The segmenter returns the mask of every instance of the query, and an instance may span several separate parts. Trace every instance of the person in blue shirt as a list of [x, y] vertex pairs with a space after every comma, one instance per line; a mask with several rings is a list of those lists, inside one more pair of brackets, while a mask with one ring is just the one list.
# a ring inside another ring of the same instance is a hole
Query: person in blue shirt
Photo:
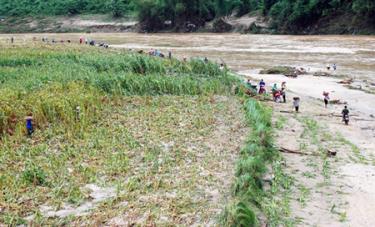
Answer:
[[33, 126], [33, 117], [31, 113], [25, 118], [26, 122], [26, 127], [28, 135], [30, 136], [32, 135], [34, 131]]
[[261, 86], [265, 86], [266, 84], [262, 78], [259, 84]]
[[266, 93], [266, 89], [265, 88], [266, 84], [262, 78], [259, 84], [259, 94], [263, 94]]

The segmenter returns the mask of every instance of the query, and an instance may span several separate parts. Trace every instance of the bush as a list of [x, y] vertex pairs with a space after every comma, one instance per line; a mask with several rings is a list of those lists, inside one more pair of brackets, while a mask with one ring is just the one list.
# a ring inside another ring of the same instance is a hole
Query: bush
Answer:
[[28, 164], [28, 165], [22, 174], [22, 180], [27, 184], [32, 184], [35, 186], [41, 186], [46, 184], [47, 182], [47, 176], [43, 170], [43, 169], [33, 164]]

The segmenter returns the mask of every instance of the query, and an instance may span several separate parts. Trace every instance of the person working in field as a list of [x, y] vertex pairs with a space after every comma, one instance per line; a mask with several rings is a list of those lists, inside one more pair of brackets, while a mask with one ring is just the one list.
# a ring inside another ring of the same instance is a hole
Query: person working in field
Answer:
[[29, 136], [31, 136], [32, 135], [34, 131], [33, 126], [33, 118], [32, 113], [30, 113], [26, 116], [25, 121], [26, 119], [26, 129]]

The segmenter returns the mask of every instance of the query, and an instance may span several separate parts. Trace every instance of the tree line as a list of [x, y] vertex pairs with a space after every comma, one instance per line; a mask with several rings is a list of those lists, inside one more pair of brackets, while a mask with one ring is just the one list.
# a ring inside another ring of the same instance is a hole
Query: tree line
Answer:
[[87, 13], [110, 13], [115, 17], [120, 17], [126, 15], [138, 15], [140, 21], [144, 24], [146, 29], [155, 31], [163, 29], [167, 26], [178, 27], [184, 26], [189, 22], [199, 27], [216, 18], [229, 15], [241, 16], [251, 12], [257, 11], [261, 13], [266, 17], [270, 18], [275, 29], [292, 30], [311, 25], [319, 19], [330, 15], [345, 14], [349, 14], [355, 19], [369, 21], [373, 26], [375, 23], [375, 0], [0, 0], [0, 15], [22, 16], [35, 15], [71, 15]]

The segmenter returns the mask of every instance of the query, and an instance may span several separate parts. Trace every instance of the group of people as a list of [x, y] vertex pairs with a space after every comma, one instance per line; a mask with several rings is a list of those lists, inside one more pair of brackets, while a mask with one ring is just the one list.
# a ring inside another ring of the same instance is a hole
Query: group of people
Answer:
[[[109, 48], [109, 44], [104, 42], [99, 42], [98, 44], [95, 40], [82, 37], [80, 37], [79, 40], [79, 44], [84, 44], [93, 46], [97, 46], [107, 48]], [[54, 38], [42, 37], [41, 40], [44, 43], [50, 43], [54, 44], [59, 43], [72, 43], [72, 40], [70, 39], [60, 39], [58, 40]], [[10, 39], [9, 39], [11, 44], [15, 43], [15, 37], [10, 37]], [[33, 37], [33, 42], [38, 41], [38, 39], [37, 37]]]
[[[279, 89], [277, 84], [275, 83], [272, 87], [272, 94], [273, 100], [277, 103], [282, 103], [280, 102], [286, 103], [286, 83], [285, 81], [281, 83], [281, 85], [280, 89]], [[252, 93], [256, 93], [261, 95], [267, 93], [265, 80], [261, 79], [258, 86], [257, 85], [252, 83], [250, 79], [248, 79], [246, 85], [247, 85], [247, 89]], [[342, 111], [342, 118], [346, 125], [349, 121], [349, 110], [347, 106], [346, 105]], [[300, 104], [301, 100], [300, 97], [293, 97], [293, 106], [296, 112], [298, 113], [300, 108]], [[324, 91], [323, 94], [324, 105], [326, 109], [327, 108], [330, 100], [329, 92]], [[333, 69], [336, 70], [336, 67]]]
[[282, 82], [281, 85], [281, 89], [278, 89], [278, 87], [276, 83], [273, 85], [272, 90], [273, 100], [278, 103], [282, 103], [280, 102], [286, 103], [286, 82]]
[[[349, 110], [347, 106], [346, 105], [342, 111], [342, 118], [346, 125], [347, 124], [349, 123]], [[323, 97], [325, 108], [327, 108], [330, 100], [329, 93], [329, 92], [324, 91], [323, 93]]]
[[[280, 90], [278, 87], [276, 83], [272, 86], [272, 92], [273, 100], [278, 103], [282, 103], [280, 102], [286, 103], [286, 83], [285, 81], [281, 83], [281, 85]], [[266, 94], [267, 92], [266, 88], [266, 84], [264, 80], [262, 78], [261, 81], [259, 83], [259, 89], [257, 85], [252, 83], [250, 79], [248, 79], [247, 84], [247, 88], [253, 92], [254, 93], [262, 94]]]
[[97, 44], [95, 40], [82, 37], [80, 37], [79, 40], [79, 44], [84, 44], [92, 46], [96, 46], [96, 45], [100, 47], [109, 48], [109, 44], [108, 44], [104, 42], [100, 42]]
[[[156, 49], [152, 49], [147, 53], [151, 56], [154, 56], [164, 58], [166, 57], [165, 54], [160, 51], [161, 50]], [[168, 51], [168, 58], [171, 59], [172, 57], [172, 52], [170, 51]]]
[[332, 68], [335, 72], [337, 69], [337, 65], [334, 63], [332, 66], [329, 64], [328, 63], [326, 67], [329, 72], [331, 69]]
[[[71, 43], [71, 40], [69, 39], [66, 40], [62, 39], [58, 41], [53, 38], [51, 39], [51, 43], [63, 43], [68, 42], [66, 43]], [[48, 43], [50, 42], [48, 38], [46, 37], [42, 37], [42, 42]], [[33, 41], [36, 41], [36, 37], [33, 37]]]

